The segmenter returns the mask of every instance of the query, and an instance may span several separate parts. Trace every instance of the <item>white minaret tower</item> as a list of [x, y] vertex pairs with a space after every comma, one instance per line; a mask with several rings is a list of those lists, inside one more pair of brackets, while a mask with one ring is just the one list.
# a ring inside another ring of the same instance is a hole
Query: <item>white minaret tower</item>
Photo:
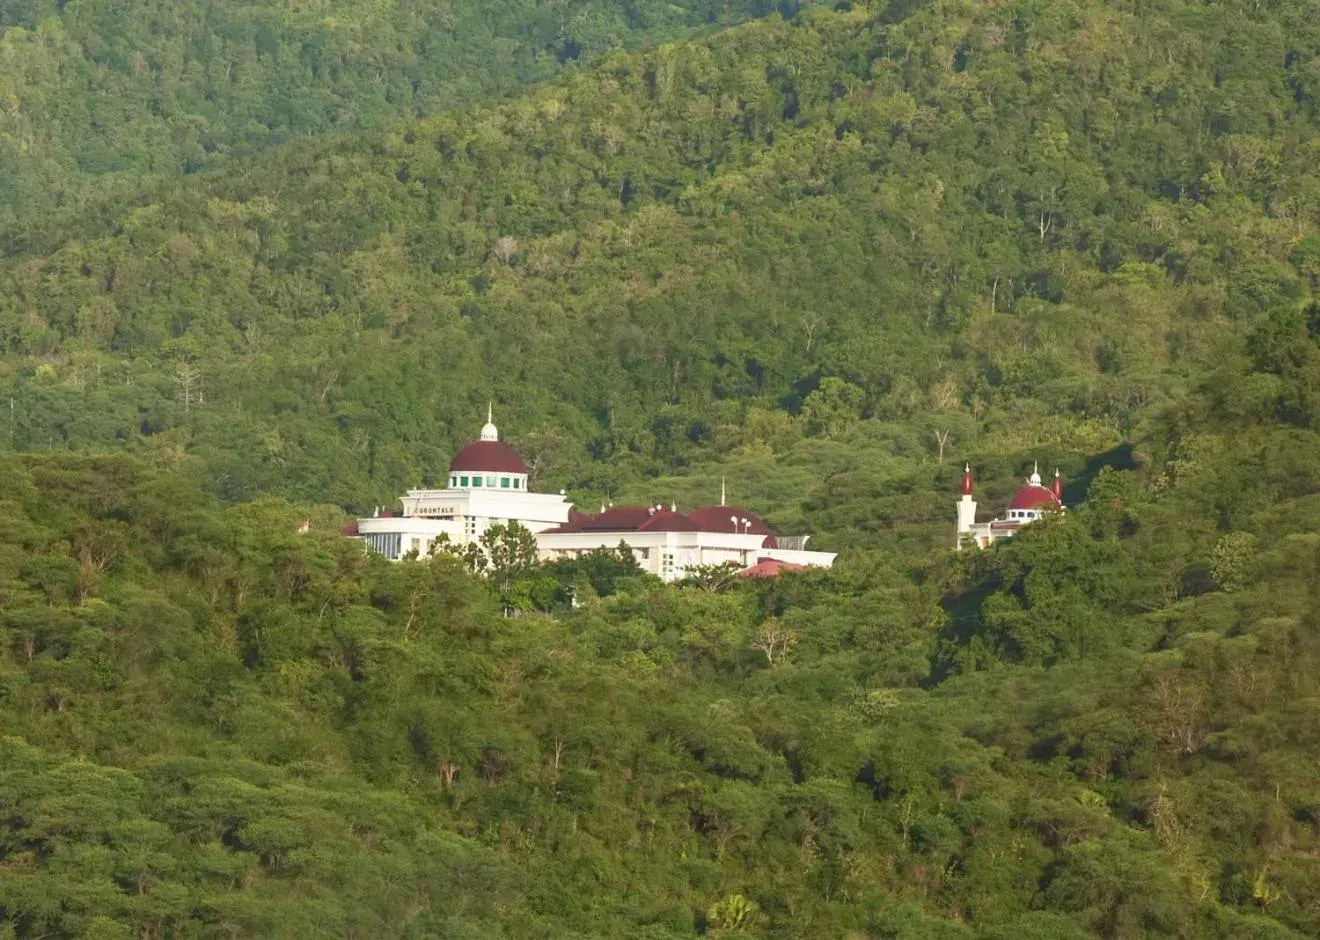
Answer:
[[961, 549], [964, 536], [971, 531], [972, 527], [975, 523], [977, 504], [973, 497], [973, 479], [969, 464], [966, 464], [961, 497], [957, 504], [957, 540], [956, 547]]

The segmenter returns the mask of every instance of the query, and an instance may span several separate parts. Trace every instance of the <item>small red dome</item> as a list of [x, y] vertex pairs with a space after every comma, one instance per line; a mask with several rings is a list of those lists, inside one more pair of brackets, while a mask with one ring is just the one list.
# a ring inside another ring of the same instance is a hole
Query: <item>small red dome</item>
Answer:
[[1012, 498], [1009, 508], [1015, 510], [1028, 510], [1044, 508], [1058, 508], [1060, 504], [1051, 489], [1038, 483], [1030, 483], [1017, 491]]
[[495, 472], [525, 474], [529, 471], [524, 462], [515, 450], [503, 442], [488, 440], [480, 440], [469, 444], [457, 453], [451, 462], [450, 472]]

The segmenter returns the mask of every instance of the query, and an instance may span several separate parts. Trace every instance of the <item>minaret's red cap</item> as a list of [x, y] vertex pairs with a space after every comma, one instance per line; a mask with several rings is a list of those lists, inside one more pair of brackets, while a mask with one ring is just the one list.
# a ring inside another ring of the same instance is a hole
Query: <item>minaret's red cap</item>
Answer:
[[1052, 492], [1056, 500], [1061, 504], [1063, 495], [1061, 479], [1059, 471], [1056, 467], [1052, 487]]
[[973, 479], [969, 464], [965, 466], [965, 472], [963, 480], [962, 489], [963, 495], [971, 496], [973, 492]]

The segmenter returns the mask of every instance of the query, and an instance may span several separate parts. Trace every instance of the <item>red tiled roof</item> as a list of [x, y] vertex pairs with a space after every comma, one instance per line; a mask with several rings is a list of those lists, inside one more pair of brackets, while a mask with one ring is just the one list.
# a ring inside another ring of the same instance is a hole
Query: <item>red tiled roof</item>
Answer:
[[[700, 531], [733, 533], [744, 532], [766, 536], [762, 544], [764, 548], [778, 548], [773, 531], [755, 514], [739, 506], [731, 505], [711, 505], [698, 508], [689, 514], [690, 518], [698, 524]], [[749, 524], [745, 527], [740, 523], [735, 526], [733, 517], [747, 520]]]
[[450, 472], [469, 472], [473, 471], [513, 473], [524, 474], [528, 472], [528, 468], [515, 450], [507, 444], [497, 441], [476, 441], [469, 444], [458, 452], [450, 463]]
[[805, 566], [795, 564], [776, 559], [763, 557], [755, 564], [738, 572], [739, 577], [774, 577], [785, 571], [803, 570]]
[[568, 523], [547, 531], [552, 533], [599, 532], [684, 531], [699, 531], [698, 524], [685, 515], [671, 510], [646, 507], [617, 507], [595, 515], [578, 513], [576, 519], [571, 512]]

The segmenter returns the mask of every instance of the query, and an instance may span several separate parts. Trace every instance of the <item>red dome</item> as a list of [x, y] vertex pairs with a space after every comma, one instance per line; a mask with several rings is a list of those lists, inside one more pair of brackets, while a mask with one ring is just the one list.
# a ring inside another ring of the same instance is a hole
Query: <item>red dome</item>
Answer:
[[495, 472], [525, 474], [529, 471], [522, 459], [512, 447], [499, 441], [479, 440], [468, 445], [458, 452], [450, 463], [450, 472]]
[[1019, 489], [1012, 498], [1009, 508], [1015, 510], [1029, 510], [1043, 508], [1058, 508], [1060, 504], [1052, 490], [1038, 483], [1031, 483]]

